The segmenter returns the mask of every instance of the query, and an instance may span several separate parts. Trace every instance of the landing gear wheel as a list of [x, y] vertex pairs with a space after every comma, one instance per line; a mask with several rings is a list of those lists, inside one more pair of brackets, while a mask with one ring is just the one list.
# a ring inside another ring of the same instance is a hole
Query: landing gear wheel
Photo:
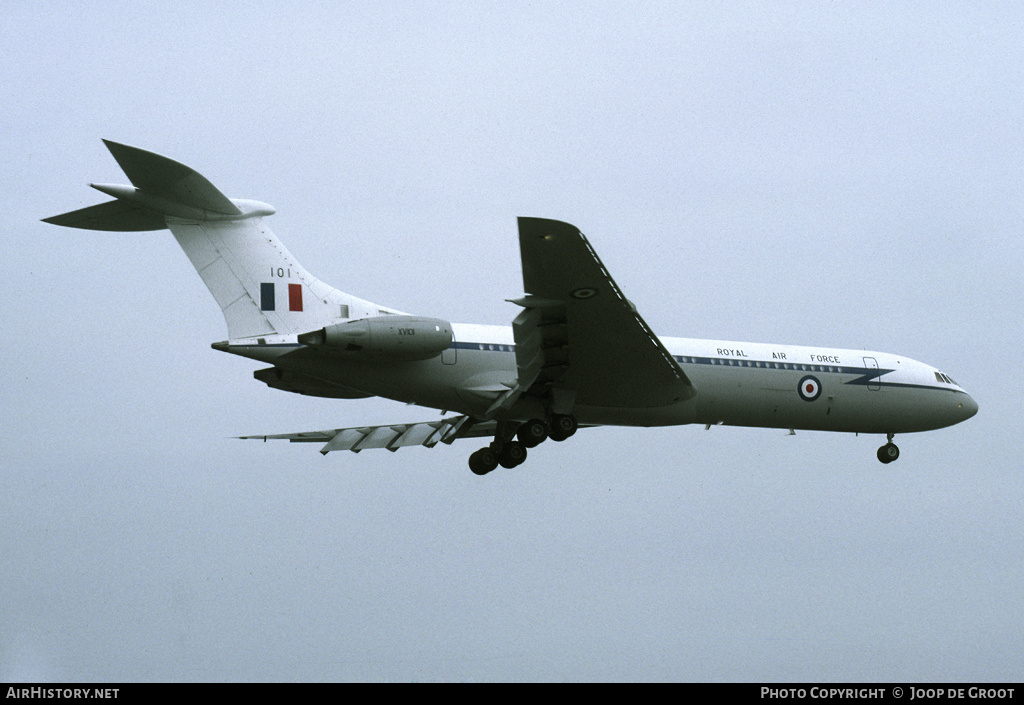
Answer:
[[503, 468], [513, 468], [521, 464], [526, 460], [527, 454], [527, 450], [521, 442], [513, 441], [505, 444], [498, 456], [498, 461]]
[[469, 458], [469, 467], [474, 474], [481, 476], [485, 475], [494, 470], [498, 465], [498, 455], [489, 447], [485, 447], [471, 454]]
[[556, 414], [551, 416], [548, 426], [549, 430], [548, 434], [551, 439], [555, 441], [562, 441], [572, 436], [578, 428], [578, 424], [576, 418], [571, 415], [560, 415]]
[[548, 432], [547, 425], [541, 419], [533, 419], [521, 424], [517, 432], [517, 437], [520, 443], [526, 448], [531, 448], [536, 446], [548, 438]]
[[890, 441], [878, 449], [877, 454], [878, 460], [884, 464], [888, 464], [898, 459], [900, 452], [898, 447]]

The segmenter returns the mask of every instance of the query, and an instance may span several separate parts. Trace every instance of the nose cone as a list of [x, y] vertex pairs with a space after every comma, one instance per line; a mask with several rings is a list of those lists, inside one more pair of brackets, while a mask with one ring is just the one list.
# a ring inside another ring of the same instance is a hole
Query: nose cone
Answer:
[[962, 399], [958, 399], [958, 410], [960, 417], [959, 422], [973, 417], [978, 411], [978, 404], [970, 395], [965, 393]]

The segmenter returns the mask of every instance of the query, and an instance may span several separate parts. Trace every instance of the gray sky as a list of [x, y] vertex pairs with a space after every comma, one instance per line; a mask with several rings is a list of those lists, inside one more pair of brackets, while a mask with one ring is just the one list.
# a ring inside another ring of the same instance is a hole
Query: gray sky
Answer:
[[[0, 680], [1019, 680], [1023, 668], [1022, 377], [1024, 12], [1007, 3], [584, 3], [212, 3], [202, 6], [134, 0], [69, 13], [65, 3], [13, 3], [1, 13], [4, 159], [0, 175], [0, 271], [4, 296], [0, 395]], [[38, 220], [104, 199], [86, 183], [126, 181], [100, 137], [135, 145], [189, 164], [232, 197], [261, 199], [278, 207], [270, 225], [308, 270], [345, 291], [401, 309], [462, 322], [507, 324], [519, 309], [503, 300], [522, 294], [515, 221], [521, 215], [567, 219], [586, 233], [619, 284], [658, 332], [668, 335], [874, 349], [899, 353], [941, 367], [979, 400], [979, 416], [951, 429], [897, 437], [903, 456], [889, 467], [874, 459], [881, 437], [731, 428], [598, 429], [537, 448], [521, 468], [476, 478], [465, 465], [477, 443], [321, 457], [311, 445], [237, 442], [232, 435], [433, 419], [437, 413], [388, 402], [315, 400], [271, 390], [250, 377], [259, 364], [211, 350], [226, 334], [223, 317], [169, 232], [122, 234], [59, 229]]]

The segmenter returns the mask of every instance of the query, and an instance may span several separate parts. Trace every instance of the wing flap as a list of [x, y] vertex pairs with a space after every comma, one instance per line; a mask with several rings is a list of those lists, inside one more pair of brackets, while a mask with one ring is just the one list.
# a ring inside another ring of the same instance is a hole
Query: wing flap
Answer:
[[395, 451], [402, 447], [421, 446], [431, 448], [439, 442], [451, 443], [458, 438], [493, 436], [496, 424], [492, 421], [474, 422], [466, 416], [457, 416], [434, 421], [409, 424], [395, 424], [294, 433], [238, 437], [249, 440], [287, 440], [291, 442], [318, 442], [326, 444], [319, 451], [325, 455], [331, 451], [348, 450], [356, 453], [369, 449], [384, 449]]

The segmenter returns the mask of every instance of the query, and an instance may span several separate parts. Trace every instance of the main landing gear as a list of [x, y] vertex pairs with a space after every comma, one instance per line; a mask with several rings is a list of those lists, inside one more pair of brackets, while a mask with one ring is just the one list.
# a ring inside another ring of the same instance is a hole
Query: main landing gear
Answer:
[[555, 441], [562, 441], [573, 435], [579, 427], [577, 421], [573, 415], [560, 415], [554, 414], [546, 422], [540, 419], [532, 419], [515, 426], [506, 422], [500, 422], [494, 440], [491, 444], [472, 453], [469, 458], [469, 466], [472, 472], [482, 476], [494, 470], [500, 465], [506, 468], [513, 468], [523, 463], [526, 459], [528, 449], [534, 447], [549, 438]]
[[888, 464], [898, 459], [900, 453], [899, 449], [892, 441], [894, 434], [892, 433], [887, 433], [887, 443], [879, 448], [877, 452], [877, 459], [884, 464]]

